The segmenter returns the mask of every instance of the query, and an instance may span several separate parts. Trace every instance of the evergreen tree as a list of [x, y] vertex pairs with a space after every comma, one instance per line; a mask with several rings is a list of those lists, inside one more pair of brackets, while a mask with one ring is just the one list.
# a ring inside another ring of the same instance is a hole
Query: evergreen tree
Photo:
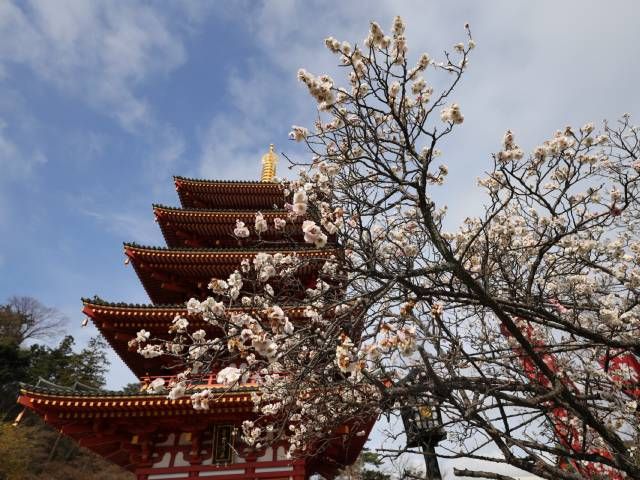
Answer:
[[[362, 471], [362, 480], [390, 480], [391, 476], [381, 471], [380, 468], [383, 464], [383, 461], [377, 453], [369, 451], [364, 451], [361, 455], [364, 465]], [[375, 467], [375, 469], [367, 468], [367, 466]]]
[[32, 346], [30, 350], [30, 365], [26, 381], [35, 382], [40, 378], [64, 386], [73, 386], [76, 381], [91, 387], [99, 388], [105, 385], [105, 375], [109, 364], [106, 353], [106, 342], [100, 337], [95, 337], [90, 340], [85, 348], [78, 353], [72, 351], [75, 342], [73, 336], [66, 336], [55, 349], [38, 344]]
[[140, 393], [141, 384], [138, 382], [132, 382], [134, 383], [129, 383], [123, 387], [120, 391], [122, 394], [127, 395], [136, 395]]

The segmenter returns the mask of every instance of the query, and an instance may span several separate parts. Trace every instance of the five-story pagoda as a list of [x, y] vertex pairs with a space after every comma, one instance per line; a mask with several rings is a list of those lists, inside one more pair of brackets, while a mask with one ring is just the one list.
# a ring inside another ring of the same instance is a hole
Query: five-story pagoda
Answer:
[[[214, 392], [208, 409], [194, 409], [188, 396], [171, 400], [164, 394], [151, 394], [143, 391], [136, 395], [69, 389], [49, 384], [42, 386], [23, 385], [19, 402], [43, 417], [45, 421], [83, 446], [134, 472], [138, 480], [205, 478], [303, 480], [316, 472], [332, 478], [340, 467], [352, 463], [360, 451], [367, 436], [338, 438], [328, 441], [322, 451], [304, 458], [287, 459], [287, 445], [283, 443], [256, 450], [243, 445], [238, 431], [243, 421], [254, 417], [251, 396], [258, 386], [250, 381], [230, 388], [216, 382], [215, 369], [198, 386]], [[176, 315], [187, 317], [194, 327], [204, 329], [212, 336], [217, 332], [203, 320], [188, 313], [184, 303], [191, 298], [204, 298], [210, 278], [225, 278], [237, 269], [240, 262], [257, 254], [257, 249], [243, 246], [232, 234], [237, 220], [251, 222], [259, 209], [268, 220], [283, 215], [284, 196], [281, 185], [273, 181], [277, 158], [272, 147], [263, 158], [261, 181], [213, 181], [175, 177], [175, 185], [181, 204], [180, 208], [153, 205], [154, 213], [167, 244], [164, 248], [124, 244], [126, 258], [133, 266], [152, 303], [144, 305], [105, 302], [97, 297], [83, 300], [85, 312], [116, 352], [140, 380], [143, 390], [155, 380], [161, 378], [170, 384], [180, 370], [172, 370], [172, 359], [162, 356], [147, 358], [131, 350], [129, 343], [142, 328], [156, 338], [166, 336]], [[299, 256], [322, 260], [329, 257], [336, 248], [310, 249], [303, 245], [299, 225], [288, 225], [290, 245], [279, 245], [273, 252], [295, 251]], [[301, 272], [305, 283], [314, 281], [314, 271]], [[299, 321], [305, 321], [301, 311], [295, 309], [287, 313]]]

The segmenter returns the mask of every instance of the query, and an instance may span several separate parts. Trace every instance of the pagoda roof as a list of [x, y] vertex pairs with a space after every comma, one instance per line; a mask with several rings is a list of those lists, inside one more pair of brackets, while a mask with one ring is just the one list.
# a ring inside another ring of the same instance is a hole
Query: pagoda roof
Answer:
[[[67, 388], [55, 386], [46, 387], [21, 384], [19, 403], [44, 418], [47, 423], [77, 441], [80, 445], [90, 449], [124, 468], [137, 471], [146, 464], [148, 468], [160, 459], [160, 454], [144, 450], [146, 445], [160, 445], [169, 433], [192, 432], [204, 432], [209, 425], [222, 424], [240, 425], [243, 420], [253, 418], [253, 404], [251, 394], [257, 390], [255, 385], [243, 385], [230, 390], [228, 386], [214, 385], [205, 386], [214, 394], [210, 397], [208, 410], [194, 409], [188, 396], [174, 400], [168, 399], [165, 394], [146, 394], [126, 395], [121, 392], [74, 392]], [[320, 448], [319, 455], [307, 459], [310, 471], [333, 477], [340, 467], [353, 463], [362, 448], [375, 421], [375, 417], [355, 418], [328, 435]], [[215, 475], [221, 478], [224, 472], [217, 471]]]
[[273, 254], [278, 253], [287, 254], [294, 253], [303, 259], [308, 259], [309, 263], [300, 269], [300, 275], [304, 276], [318, 270], [317, 261], [326, 259], [339, 251], [334, 247], [317, 249], [300, 245], [290, 246], [278, 246], [274, 248], [257, 247], [218, 249], [171, 248], [142, 246], [126, 242], [123, 247], [152, 302], [156, 304], [181, 303], [193, 297], [204, 298], [208, 295], [207, 286], [212, 278], [226, 278], [240, 267], [241, 260], [251, 258], [261, 252]]
[[125, 395], [120, 392], [71, 392], [67, 389], [21, 384], [19, 403], [44, 418], [46, 422], [64, 434], [70, 436], [81, 445], [90, 449], [122, 467], [133, 470], [148, 462], [159, 460], [145, 457], [143, 446], [139, 438], [154, 432], [178, 432], [218, 423], [238, 423], [252, 416], [251, 392], [255, 391], [255, 386], [245, 386], [230, 390], [228, 386], [206, 386], [215, 394], [210, 400], [208, 410], [195, 410], [189, 397], [171, 400], [164, 394], [149, 394]]
[[[168, 246], [173, 248], [194, 247], [235, 247], [240, 248], [251, 243], [256, 243], [256, 237], [245, 239], [239, 239], [234, 236], [233, 231], [236, 225], [236, 220], [242, 221], [251, 229], [255, 219], [257, 210], [213, 209], [178, 208], [161, 205], [153, 205], [154, 213]], [[293, 221], [287, 218], [287, 211], [282, 209], [262, 211], [263, 216], [271, 226], [260, 238], [265, 241], [302, 241], [301, 219]], [[276, 232], [272, 225], [275, 218], [282, 218], [288, 220], [284, 232]]]
[[[172, 319], [178, 314], [187, 317], [191, 317], [188, 313], [185, 304], [140, 304], [117, 302], [109, 302], [97, 297], [89, 299], [85, 298], [81, 299], [85, 307], [91, 309], [91, 312], [98, 315], [103, 315], [119, 319], [136, 328], [145, 328], [145, 326], [158, 321], [165, 327], [168, 323], [160, 320]], [[287, 314], [295, 318], [301, 317], [304, 311], [305, 307], [295, 307], [291, 308], [283, 307]], [[253, 309], [242, 307], [232, 307], [227, 310], [230, 312], [244, 312], [251, 313]], [[192, 319], [198, 327], [201, 320], [203, 325], [209, 325], [197, 317]]]
[[[204, 329], [211, 336], [220, 335], [219, 327], [212, 326], [197, 315], [189, 315], [184, 304], [168, 305], [160, 305], [115, 303], [107, 302], [98, 298], [83, 299], [83, 312], [89, 317], [112, 348], [138, 378], [146, 376], [160, 376], [170, 374], [170, 364], [176, 360], [170, 357], [145, 358], [134, 350], [129, 349], [128, 342], [136, 337], [136, 332], [142, 329], [149, 331], [153, 338], [169, 338], [168, 329], [177, 314], [188, 318], [191, 326], [195, 329]], [[284, 308], [288, 316], [293, 319], [304, 319], [304, 308], [300, 307]], [[246, 312], [251, 313], [248, 309], [238, 307], [229, 309], [229, 311]]]
[[273, 208], [274, 204], [280, 207], [284, 205], [283, 187], [280, 183], [272, 182], [249, 181], [213, 180], [193, 179], [175, 175], [174, 180], [177, 192], [182, 206], [186, 208], [227, 208], [267, 210]]
[[[83, 299], [83, 313], [89, 317], [113, 350], [137, 377], [168, 375], [171, 371], [171, 362], [176, 360], [166, 356], [161, 356], [154, 358], [145, 358], [136, 351], [129, 348], [129, 341], [135, 338], [137, 330], [145, 329], [156, 334], [167, 335], [168, 325], [175, 316], [185, 311], [184, 306], [163, 306], [148, 308], [137, 305], [132, 305], [127, 309], [121, 304], [103, 304], [99, 301]], [[153, 312], [152, 316], [141, 316]], [[164, 322], [158, 319], [163, 318]]]
[[[185, 397], [175, 400], [168, 400], [166, 394], [154, 394], [142, 393], [133, 395], [115, 391], [93, 389], [81, 390], [58, 385], [48, 382], [48, 384], [32, 385], [20, 382], [20, 394], [36, 398], [54, 400], [58, 398], [59, 402], [46, 404], [69, 410], [84, 410], [98, 408], [119, 410], [138, 405], [121, 404], [121, 401], [140, 400], [148, 399], [147, 407], [171, 408], [181, 405], [191, 405], [190, 397]], [[248, 404], [252, 403], [250, 393], [258, 390], [255, 384], [248, 384], [231, 387], [221, 384], [203, 385], [202, 388], [206, 388], [212, 392], [214, 400], [224, 403], [244, 402]], [[74, 403], [79, 400], [91, 400], [104, 399], [107, 403], [100, 405], [78, 404]]]

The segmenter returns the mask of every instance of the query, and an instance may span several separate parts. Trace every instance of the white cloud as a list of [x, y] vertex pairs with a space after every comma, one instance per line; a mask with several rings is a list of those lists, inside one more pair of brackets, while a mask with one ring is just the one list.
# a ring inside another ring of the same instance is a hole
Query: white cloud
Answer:
[[154, 195], [165, 194], [170, 187], [171, 179], [171, 175], [175, 173], [175, 166], [184, 156], [186, 149], [186, 143], [182, 134], [174, 128], [167, 125], [157, 127], [156, 131], [152, 134], [149, 142], [151, 146], [149, 152], [144, 160], [145, 180], [151, 184]]
[[[249, 65], [247, 73], [243, 76], [236, 71], [227, 78], [227, 94], [231, 107], [228, 111], [216, 113], [200, 136], [200, 153], [198, 174], [206, 178], [231, 179], [258, 179], [260, 174], [260, 159], [268, 150], [270, 143], [275, 143], [277, 151], [290, 151], [295, 147], [286, 140], [291, 110], [311, 114], [313, 110], [303, 97], [290, 94], [294, 85], [295, 71], [290, 82], [286, 80], [281, 71], [265, 70], [263, 65], [255, 62]], [[277, 172], [280, 177], [288, 173], [282, 168], [286, 163], [283, 158]], [[286, 108], [278, 104], [279, 99], [286, 104]]]
[[171, 31], [162, 13], [144, 4], [121, 1], [98, 1], [68, 0], [64, 2], [52, 2], [45, 0], [33, 0], [26, 4], [18, 4], [11, 1], [0, 2], [0, 68], [5, 71], [5, 77], [11, 75], [5, 64], [15, 63], [27, 66], [42, 78], [72, 96], [77, 96], [95, 108], [117, 119], [124, 128], [133, 130], [146, 125], [151, 121], [150, 106], [136, 89], [152, 75], [165, 74], [185, 62], [186, 53], [179, 36]]
[[22, 149], [10, 139], [7, 131], [8, 125], [0, 117], [0, 170], [3, 174], [0, 178], [0, 182], [27, 178], [39, 166], [43, 165], [47, 160], [45, 156], [37, 149], [27, 152]]
[[28, 148], [22, 147], [10, 137], [9, 125], [0, 117], [0, 227], [10, 226], [10, 222], [11, 210], [6, 190], [9, 185], [17, 181], [23, 181], [29, 177], [40, 167], [46, 163], [47, 159], [43, 153], [37, 148]]
[[[9, 0], [0, 3], [0, 81], [6, 85], [5, 93], [0, 100], [0, 115], [10, 118], [16, 131], [21, 133], [20, 141], [10, 141], [0, 120], [0, 167], [5, 177], [29, 176], [45, 161], [46, 146], [39, 135], [48, 127], [35, 115], [19, 90], [13, 91], [18, 83], [12, 76], [19, 75], [16, 64], [30, 70], [45, 86], [59, 91], [69, 98], [80, 102], [108, 117], [143, 141], [147, 152], [139, 158], [148, 174], [143, 180], [154, 186], [161, 180], [163, 187], [185, 150], [184, 137], [179, 130], [156, 116], [152, 106], [145, 97], [144, 88], [161, 77], [169, 74], [187, 60], [183, 40], [184, 26], [180, 17], [181, 7], [159, 8], [142, 1], [70, 0], [51, 2], [44, 0], [31, 0], [24, 2]], [[117, 137], [100, 131], [68, 130], [62, 137], [71, 151], [71, 160], [78, 163], [102, 155], [106, 142]], [[111, 218], [103, 219], [108, 226], [113, 222], [139, 241], [154, 238], [146, 221], [151, 216], [146, 210], [141, 220], [133, 214], [112, 213]], [[0, 220], [11, 211], [7, 197], [0, 205]], [[33, 147], [25, 145], [25, 138], [29, 138]]]
[[268, 145], [268, 140], [264, 130], [257, 129], [251, 122], [243, 122], [239, 123], [234, 119], [221, 115], [213, 118], [208, 127], [201, 136], [201, 150], [199, 173], [203, 178], [230, 179], [257, 179], [259, 175], [259, 160], [264, 152], [257, 145], [262, 144]]
[[116, 237], [126, 239], [127, 242], [134, 242], [146, 245], [159, 245], [163, 244], [161, 235], [150, 211], [143, 212], [133, 211], [121, 211], [115, 212], [104, 209], [83, 206], [78, 208], [79, 212], [93, 218], [99, 222], [102, 228], [113, 233]]
[[[237, 9], [235, 20], [244, 26], [260, 51], [261, 69], [249, 68], [243, 81], [253, 95], [237, 98], [235, 73], [229, 76], [229, 91], [242, 111], [216, 116], [216, 125], [259, 125], [259, 117], [265, 109], [271, 111], [268, 129], [277, 130], [273, 123], [310, 125], [314, 119], [312, 102], [295, 79], [295, 71], [302, 66], [315, 74], [327, 73], [343, 84], [344, 74], [324, 46], [323, 39], [330, 35], [342, 40], [361, 43], [366, 34], [369, 21], [376, 20], [387, 30], [395, 14], [399, 14], [406, 19], [410, 56], [416, 58], [423, 50], [438, 58], [456, 42], [464, 39], [463, 23], [469, 21], [478, 44], [473, 54], [467, 76], [456, 91], [454, 100], [461, 104], [466, 118], [465, 123], [445, 145], [442, 159], [450, 169], [449, 182], [437, 193], [448, 205], [452, 224], [477, 211], [469, 211], [471, 205], [481, 206], [481, 193], [475, 186], [475, 179], [489, 167], [490, 154], [498, 148], [504, 130], [512, 128], [523, 148], [532, 149], [565, 125], [616, 118], [624, 112], [639, 113], [635, 81], [640, 75], [640, 63], [629, 60], [640, 56], [640, 43], [635, 21], [640, 11], [638, 2], [618, 2], [616, 8], [581, 8], [584, 4], [574, 1], [558, 2], [544, 1], [532, 3], [494, 2], [489, 4], [467, 1], [452, 3], [413, 1], [394, 3], [379, 1], [368, 2], [366, 9], [356, 2], [327, 3], [323, 1], [295, 2], [283, 0], [265, 3], [252, 9], [252, 16]], [[218, 137], [215, 148], [222, 154], [227, 151], [226, 138]], [[215, 175], [217, 170], [210, 166], [201, 172]], [[224, 162], [226, 157], [209, 157], [209, 161]], [[270, 80], [275, 71], [278, 75], [277, 84]], [[433, 72], [428, 72], [428, 81], [433, 82]], [[465, 202], [450, 201], [457, 198], [465, 198]], [[240, 138], [232, 137], [228, 141], [239, 142]]]

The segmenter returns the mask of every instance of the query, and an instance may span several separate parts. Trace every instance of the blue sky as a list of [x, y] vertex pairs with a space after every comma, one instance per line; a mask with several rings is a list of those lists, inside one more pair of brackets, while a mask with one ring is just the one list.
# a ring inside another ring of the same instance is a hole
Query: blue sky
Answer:
[[[132, 269], [123, 264], [122, 241], [163, 244], [150, 208], [153, 202], [177, 205], [171, 175], [257, 179], [260, 159], [270, 141], [289, 155], [305, 155], [286, 138], [291, 124], [311, 124], [315, 106], [295, 78], [298, 67], [341, 77], [333, 57], [322, 44], [328, 34], [356, 43], [364, 37], [371, 19], [387, 27], [396, 13], [406, 17], [410, 52], [417, 56], [423, 50], [436, 57], [464, 36], [462, 25], [468, 20], [478, 44], [468, 75], [455, 97], [467, 117], [464, 125], [444, 148], [444, 157], [451, 170], [451, 182], [440, 192], [451, 211], [452, 222], [474, 212], [472, 207], [480, 197], [474, 186], [506, 128], [514, 129], [521, 144], [529, 149], [568, 123], [580, 124], [638, 112], [639, 33], [634, 22], [640, 12], [634, 2], [587, 2], [432, 2], [365, 2], [291, 1], [253, 2], [26, 1], [0, 0], [0, 233], [0, 299], [13, 294], [31, 295], [69, 315], [69, 331], [82, 341], [96, 333], [90, 328], [80, 330], [80, 297], [97, 294], [112, 301], [146, 302], [146, 296]], [[109, 385], [114, 388], [133, 379], [115, 357]]]
[[[97, 332], [91, 326], [81, 330], [80, 297], [97, 294], [110, 301], [147, 302], [147, 298], [132, 269], [123, 264], [122, 241], [161, 245], [163, 240], [152, 216], [151, 203], [178, 204], [171, 175], [232, 179], [258, 179], [260, 157], [271, 142], [291, 156], [305, 153], [286, 139], [291, 124], [311, 125], [315, 106], [295, 78], [298, 67], [343, 78], [322, 41], [329, 35], [358, 44], [365, 37], [370, 19], [389, 27], [394, 14], [405, 16], [411, 56], [426, 51], [436, 57], [464, 38], [463, 25], [468, 20], [478, 44], [467, 76], [455, 96], [467, 120], [443, 148], [451, 179], [440, 195], [449, 206], [451, 223], [476, 212], [481, 198], [474, 181], [486, 168], [506, 129], [513, 128], [521, 145], [528, 150], [563, 126], [639, 113], [640, 33], [637, 27], [640, 9], [635, 1], [440, 2], [430, 1], [381, 2], [299, 1], [150, 2], [110, 0], [0, 1], [0, 300], [14, 294], [33, 296], [69, 315], [68, 331], [82, 342]], [[134, 379], [115, 356], [108, 384], [114, 389]]]

